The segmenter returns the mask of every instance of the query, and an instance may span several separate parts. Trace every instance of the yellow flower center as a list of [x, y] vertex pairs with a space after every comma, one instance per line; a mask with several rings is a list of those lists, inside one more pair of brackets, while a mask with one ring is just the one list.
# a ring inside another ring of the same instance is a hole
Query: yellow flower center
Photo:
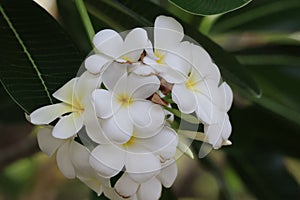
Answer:
[[133, 103], [133, 99], [131, 98], [130, 97], [128, 94], [121, 94], [117, 96], [117, 100], [119, 104], [123, 107], [127, 107], [131, 104]]
[[196, 79], [193, 73], [192, 72], [189, 76], [189, 77], [185, 84], [186, 88], [194, 92], [198, 92], [200, 91], [196, 88], [197, 84], [198, 86], [199, 80]]
[[164, 64], [165, 63], [164, 58], [165, 60], [165, 54], [163, 54], [163, 53], [158, 51], [154, 51], [154, 55], [159, 59], [155, 61], [159, 64]]
[[123, 56], [120, 58], [128, 62], [133, 62], [130, 57], [127, 56]]
[[127, 142], [123, 144], [124, 147], [128, 147], [131, 146], [135, 143], [135, 139], [136, 140], [134, 136], [131, 136], [131, 137]]
[[79, 101], [74, 97], [71, 99], [73, 100], [72, 103], [72, 110], [76, 111], [80, 113], [82, 113], [84, 111], [84, 107], [80, 101]]

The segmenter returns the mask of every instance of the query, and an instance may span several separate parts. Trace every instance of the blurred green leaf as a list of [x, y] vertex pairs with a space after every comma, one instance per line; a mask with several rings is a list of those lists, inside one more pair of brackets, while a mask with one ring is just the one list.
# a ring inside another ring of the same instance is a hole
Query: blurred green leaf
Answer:
[[188, 0], [190, 1], [182, 0], [168, 0], [173, 3], [187, 12], [189, 12], [196, 15], [208, 15], [224, 13], [235, 10], [244, 6], [250, 2], [252, 1], [250, 0], [200, 0]]
[[230, 140], [234, 143], [230, 148], [223, 148], [228, 155], [233, 166], [237, 171], [247, 186], [258, 199], [299, 199], [300, 192], [298, 183], [295, 180], [287, 170], [283, 160], [283, 155], [298, 157], [300, 157], [299, 147], [298, 142], [300, 138], [300, 127], [269, 111], [259, 106], [255, 105], [247, 108], [241, 108], [234, 106], [230, 113], [231, 121], [234, 126], [234, 130]]
[[300, 79], [300, 57], [298, 53], [300, 50], [300, 46], [294, 45], [279, 45], [269, 44], [255, 48], [247, 49], [236, 52], [240, 61], [247, 66], [249, 70], [256, 79], [262, 90], [262, 97], [259, 99], [252, 99], [257, 103], [290, 120], [300, 125], [300, 95], [299, 91]]
[[6, 91], [5, 90], [1, 84], [0, 86], [0, 123], [4, 123], [7, 124], [12, 123], [10, 124], [17, 122], [24, 121], [24, 113], [21, 108], [18, 107], [12, 99], [8, 96]]
[[90, 44], [89, 39], [86, 33], [82, 22], [79, 14], [76, 8], [75, 4], [73, 0], [56, 0], [57, 3], [59, 15], [59, 20], [67, 33], [71, 36], [73, 40], [76, 44], [85, 54], [87, 54], [92, 50], [92, 46]]
[[212, 28], [212, 32], [215, 33], [234, 31], [234, 32], [241, 31], [266, 31], [270, 32], [274, 31], [279, 32], [287, 32], [296, 31], [300, 30], [300, 26], [299, 21], [300, 14], [299, 10], [300, 6], [300, 1], [296, 0], [288, 0], [284, 1], [280, 0], [260, 0], [258, 1], [254, 1], [250, 4], [234, 12], [223, 15], [219, 19]]
[[258, 199], [271, 199], [275, 200], [290, 199], [300, 199], [300, 190], [298, 184], [293, 177], [289, 174], [283, 161], [283, 157], [277, 154], [268, 152], [268, 150], [264, 149], [258, 149], [254, 150], [251, 150], [251, 152], [247, 152], [241, 151], [237, 154], [230, 154], [231, 161], [233, 165], [250, 190], [255, 194]]
[[0, 71], [1, 81], [8, 93], [14, 100], [25, 112], [29, 113], [38, 107], [53, 102], [51, 94], [60, 87], [72, 77], [76, 75], [77, 70], [80, 66], [83, 57], [79, 50], [74, 45], [74, 44], [61, 28], [57, 22], [44, 10], [32, 1], [5, 0], [0, 3], [0, 22], [1, 26], [0, 37], [0, 46], [5, 48], [0, 48]]

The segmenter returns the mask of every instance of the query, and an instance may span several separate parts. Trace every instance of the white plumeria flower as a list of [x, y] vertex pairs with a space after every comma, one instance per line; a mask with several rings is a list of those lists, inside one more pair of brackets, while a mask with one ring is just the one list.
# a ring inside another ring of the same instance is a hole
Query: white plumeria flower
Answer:
[[191, 53], [190, 57], [191, 63], [186, 63], [186, 66], [182, 66], [182, 71], [189, 77], [184, 83], [174, 84], [172, 91], [172, 97], [173, 101], [177, 104], [180, 111], [187, 114], [195, 112], [199, 120], [206, 124], [212, 123], [212, 119], [214, 114], [214, 106], [216, 103], [217, 99], [213, 98], [211, 93], [218, 89], [218, 85], [220, 80], [220, 73], [216, 65], [212, 61], [209, 55], [204, 49], [199, 46], [191, 44], [186, 44], [189, 48]]
[[221, 147], [223, 145], [230, 145], [231, 143], [228, 139], [231, 133], [232, 129], [228, 114], [227, 113], [231, 106], [233, 101], [233, 94], [231, 89], [227, 83], [223, 82], [212, 94], [212, 98], [217, 100], [217, 102], [215, 101], [216, 105], [217, 105], [215, 109], [214, 110], [213, 120], [212, 118], [213, 123], [204, 125], [204, 131], [207, 136], [208, 142], [213, 145], [213, 148], [217, 149]]
[[130, 140], [124, 144], [105, 144], [97, 146], [91, 153], [90, 162], [91, 166], [102, 176], [107, 178], [115, 176], [117, 174], [125, 167], [126, 171], [131, 178], [138, 183], [142, 183], [157, 175], [160, 171], [162, 166], [161, 163], [173, 157], [176, 151], [176, 148], [178, 141], [177, 135], [174, 130], [168, 127], [164, 127], [159, 133], [149, 138], [143, 138], [139, 136], [144, 135], [143, 130], [135, 130]]
[[[91, 94], [93, 90], [97, 88], [99, 84], [99, 77], [86, 72], [79, 77], [73, 78], [62, 87], [53, 94], [54, 97], [62, 102], [42, 107], [36, 110], [30, 114], [30, 122], [37, 125], [45, 125], [50, 123], [59, 117], [59, 120], [55, 126], [52, 133], [54, 137], [62, 139], [70, 138], [74, 136], [83, 126], [85, 124], [88, 133], [92, 131], [88, 129], [90, 128], [94, 131], [98, 130], [93, 126], [98, 126], [88, 121], [96, 119], [94, 108], [92, 104]], [[91, 124], [92, 127], [87, 126], [86, 124]]]
[[112, 194], [113, 198], [112, 199], [116, 199], [122, 200], [126, 199], [135, 200], [157, 200], [160, 198], [162, 190], [162, 185], [167, 188], [171, 187], [175, 180], [177, 175], [177, 167], [175, 161], [172, 159], [165, 163], [160, 173], [146, 182], [140, 184], [131, 179], [128, 173], [124, 173], [120, 179], [116, 183], [114, 187], [114, 193]]
[[98, 175], [93, 168], [89, 164], [90, 151], [84, 146], [74, 141], [74, 138], [64, 139], [58, 139], [53, 137], [51, 133], [53, 129], [52, 127], [44, 127], [39, 129], [37, 136], [38, 142], [40, 149], [50, 157], [56, 152], [56, 158], [58, 167], [64, 176], [71, 179], [77, 177], [89, 187], [99, 195], [101, 195], [102, 191], [106, 188], [110, 186], [109, 180], [102, 177]]
[[[134, 127], [143, 128], [143, 132], [145, 132], [145, 137], [150, 137], [152, 133], [155, 134], [164, 125], [164, 111], [160, 106], [145, 99], [150, 96], [159, 89], [160, 84], [159, 79], [155, 76], [142, 77], [132, 73], [128, 75], [125, 71], [126, 67], [118, 63], [112, 63], [103, 74], [103, 82], [108, 90], [100, 89], [95, 90], [93, 94], [97, 116], [102, 119], [101, 122], [101, 126], [106, 137], [113, 142], [120, 143], [120, 144], [125, 143], [131, 138]], [[98, 141], [98, 143], [105, 143], [102, 141]]]
[[95, 74], [100, 73], [105, 64], [115, 61], [123, 63], [129, 62], [130, 63], [136, 62], [140, 59], [141, 55], [146, 47], [148, 42], [147, 32], [143, 29], [139, 28], [135, 28], [127, 34], [127, 35], [123, 41], [122, 37], [115, 31], [110, 29], [106, 29], [99, 32], [94, 36], [93, 42], [95, 46], [99, 53], [92, 55], [85, 60], [85, 66], [88, 71]]
[[[151, 42], [148, 42], [148, 46], [146, 50], [146, 57], [143, 58], [143, 62], [151, 67], [152, 69], [151, 73], [156, 73], [170, 83], [179, 83], [185, 80], [186, 78], [183, 74], [174, 67], [173, 63], [180, 62], [178, 63], [184, 62], [185, 58], [178, 54], [178, 49], [181, 42], [184, 36], [183, 27], [173, 18], [164, 16], [160, 16], [156, 18], [154, 25], [154, 41], [153, 48]], [[145, 74], [149, 71], [149, 67], [144, 67], [140, 69], [137, 73]]]

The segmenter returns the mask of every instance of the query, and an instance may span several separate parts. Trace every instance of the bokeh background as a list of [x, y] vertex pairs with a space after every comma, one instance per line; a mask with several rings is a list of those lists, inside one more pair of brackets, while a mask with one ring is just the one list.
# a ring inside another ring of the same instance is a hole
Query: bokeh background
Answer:
[[[141, 26], [144, 19], [151, 21], [159, 14], [174, 16], [181, 20], [193, 31], [206, 36], [229, 52], [228, 57], [219, 58], [220, 62], [226, 62], [233, 54], [246, 69], [256, 82], [261, 91], [261, 97], [251, 95], [233, 84], [234, 96], [234, 105], [229, 113], [233, 129], [231, 139], [233, 145], [210, 153], [206, 158], [193, 160], [185, 156], [178, 159], [179, 175], [172, 188], [164, 191], [162, 199], [198, 200], [212, 200], [216, 199], [227, 200], [247, 200], [258, 199], [269, 200], [300, 199], [300, 84], [300, 0], [254, 0], [245, 7], [229, 13], [204, 17], [187, 13], [167, 1], [141, 1], [127, 0], [123, 1], [93, 0], [86, 0], [85, 2], [96, 31], [111, 27], [119, 31], [126, 30], [137, 26]], [[38, 150], [35, 128], [26, 121], [24, 113], [1, 87], [0, 92], [0, 200], [66, 200], [98, 199], [87, 187], [77, 180], [67, 180], [58, 170], [54, 158], [49, 158]], [[88, 53], [91, 49], [81, 21], [72, 0], [35, 0], [40, 4], [57, 20], [77, 45], [83, 52]], [[196, 142], [192, 146], [196, 154], [201, 144]], [[0, 47], [5, 50], [5, 45]]]

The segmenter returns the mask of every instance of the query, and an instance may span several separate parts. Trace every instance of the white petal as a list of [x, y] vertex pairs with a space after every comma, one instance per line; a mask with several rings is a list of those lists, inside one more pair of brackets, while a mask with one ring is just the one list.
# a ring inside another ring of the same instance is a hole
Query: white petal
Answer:
[[48, 124], [53, 121], [57, 118], [64, 114], [72, 111], [72, 107], [70, 105], [63, 103], [58, 103], [56, 104], [48, 105], [40, 108], [36, 110], [30, 114], [30, 119], [31, 123], [38, 125]]
[[139, 184], [134, 181], [129, 177], [127, 173], [124, 173], [120, 179], [116, 182], [115, 186], [114, 186], [116, 191], [118, 195], [124, 198], [128, 198], [132, 196], [137, 192], [139, 185]]
[[83, 121], [82, 116], [78, 113], [72, 113], [68, 115], [61, 117], [61, 118], [54, 127], [52, 133], [55, 138], [64, 139], [65, 139], [69, 138], [73, 136], [81, 129], [83, 125]]
[[150, 56], [146, 55], [143, 59], [143, 61], [146, 65], [153, 66], [158, 65], [158, 64], [157, 61], [159, 59], [154, 56]]
[[52, 134], [52, 128], [46, 127], [42, 127], [44, 128], [39, 129], [37, 135], [38, 144], [41, 150], [42, 151], [48, 155], [49, 157], [53, 155], [58, 148], [60, 146], [66, 141], [64, 140], [58, 139], [53, 137]]
[[136, 74], [133, 73], [129, 75], [127, 81], [128, 83], [127, 90], [130, 95], [131, 96], [135, 99], [144, 99], [150, 96], [159, 89], [160, 85], [160, 83], [159, 79], [155, 76], [147, 76], [145, 77], [136, 75]]
[[104, 72], [102, 78], [103, 78], [103, 82], [106, 88], [112, 92], [113, 91], [117, 88], [119, 88], [115, 86], [117, 85], [115, 84], [119, 84], [119, 86], [122, 86], [121, 82], [120, 84], [120, 79], [124, 78], [124, 76], [127, 76], [127, 64], [122, 64], [115, 62], [114, 62], [110, 64]]
[[83, 108], [87, 103], [88, 103], [92, 101], [92, 99], [91, 95], [94, 90], [100, 86], [101, 82], [100, 76], [92, 74], [87, 71], [80, 76], [77, 82], [76, 87], [75, 96], [76, 94], [77, 104], [79, 103]]
[[205, 123], [209, 124], [212, 123], [212, 120], [215, 108], [213, 104], [211, 95], [211, 91], [204, 91], [208, 89], [204, 86], [200, 89], [201, 93], [197, 95], [196, 99], [197, 103], [196, 116], [197, 114], [198, 119]]
[[75, 78], [74, 78], [69, 81], [59, 89], [55, 92], [53, 93], [53, 97], [54, 97], [59, 100], [68, 104], [72, 105], [75, 100], [74, 98], [76, 97], [74, 95], [76, 83], [77, 82], [79, 78], [77, 77]]
[[172, 91], [172, 99], [177, 105], [179, 109], [182, 113], [188, 114], [193, 112], [196, 110], [197, 104], [195, 94], [187, 89], [185, 85], [186, 84], [174, 84]]
[[108, 119], [102, 121], [101, 126], [102, 124], [102, 129], [106, 137], [111, 141], [121, 144], [125, 143], [129, 140], [133, 133], [133, 125], [128, 115], [128, 113], [127, 109], [120, 109], [115, 115]]
[[93, 97], [95, 104], [96, 113], [98, 117], [106, 119], [112, 116], [113, 112], [113, 110], [112, 105], [113, 107], [112, 100], [112, 95], [109, 91], [102, 89], [98, 89], [93, 92]]
[[137, 75], [144, 76], [148, 76], [155, 73], [155, 71], [149, 66], [141, 64], [138, 64], [137, 66], [136, 64], [133, 70], [133, 74], [134, 73]]
[[228, 111], [230, 108], [232, 104], [233, 100], [233, 93], [229, 85], [225, 82], [223, 82], [220, 87], [221, 88], [224, 90], [225, 102], [226, 102], [225, 105], [225, 111]]
[[152, 179], [145, 183], [141, 184], [140, 188], [139, 189], [137, 194], [138, 198], [138, 199], [147, 200], [158, 200], [160, 198], [162, 190], [162, 188], [161, 184], [159, 180], [155, 178], [152, 178]]
[[141, 130], [141, 133], [137, 133], [136, 137], [141, 137], [145, 138], [150, 137], [157, 133], [160, 129], [164, 123], [165, 116], [164, 113], [163, 109], [158, 105], [146, 100], [144, 101], [135, 101], [129, 108], [130, 117], [135, 127]]
[[158, 174], [161, 167], [160, 161], [158, 157], [149, 152], [143, 151], [145, 152], [127, 152], [127, 154], [125, 162], [126, 171], [133, 180], [139, 183], [142, 183], [150, 179]]
[[101, 195], [103, 191], [101, 182], [98, 180], [93, 178], [89, 178], [78, 176], [76, 177], [82, 182], [86, 184], [86, 186], [87, 186], [92, 190], [97, 193], [98, 197], [99, 196]]
[[[90, 105], [85, 107], [85, 110], [83, 114], [84, 123], [86, 132], [89, 138], [93, 141], [99, 144], [107, 144], [108, 142], [107, 138], [106, 138], [100, 125], [100, 122], [96, 115], [95, 109], [94, 109], [93, 105]], [[80, 134], [79, 135], [80, 137]]]
[[184, 35], [183, 30], [183, 28], [180, 23], [179, 23], [173, 18], [164, 16], [160, 16], [156, 18], [154, 25], [154, 48], [164, 50], [172, 48], [178, 44], [182, 40]]
[[73, 141], [70, 145], [70, 157], [74, 167], [76, 170], [76, 172], [82, 175], [84, 175], [89, 176], [92, 169], [89, 163], [90, 152], [89, 151], [86, 147], [82, 145], [75, 141]]
[[157, 177], [161, 182], [163, 186], [167, 188], [171, 187], [175, 180], [177, 175], [178, 169], [175, 160], [171, 159], [173, 160], [168, 160], [164, 165], [160, 173]]
[[110, 59], [104, 55], [99, 54], [95, 54], [88, 57], [85, 61], [85, 68], [91, 73], [96, 74], [100, 73], [104, 65], [110, 61]]
[[[168, 66], [160, 66], [160, 70], [159, 75], [164, 78], [167, 82], [172, 83], [173, 83], [177, 84], [182, 83], [187, 80], [187, 79], [186, 75], [185, 75], [180, 72], [175, 70]], [[157, 67], [154, 68], [157, 69]]]
[[141, 55], [145, 48], [146, 48], [148, 39], [147, 34], [147, 33], [144, 29], [138, 28], [136, 28], [134, 29], [128, 33], [124, 41], [122, 53], [122, 55], [125, 55], [127, 59], [126, 58], [127, 61], [136, 62], [138, 61]]
[[176, 148], [178, 143], [178, 139], [177, 135], [174, 131], [174, 130], [166, 126], [158, 133], [158, 134], [150, 138], [137, 140], [138, 144], [143, 146], [148, 149], [148, 150], [154, 154], [158, 155], [164, 159], [168, 159], [174, 156], [176, 151]]
[[120, 55], [120, 48], [121, 48], [123, 43], [123, 39], [121, 37], [116, 31], [110, 29], [106, 29], [99, 32], [95, 35], [93, 39], [93, 43], [100, 53], [102, 53], [114, 59], [119, 57]]
[[220, 148], [222, 144], [223, 140], [225, 140], [226, 141], [229, 137], [231, 133], [232, 129], [227, 113], [220, 113], [218, 117], [218, 122], [210, 125], [205, 126], [204, 129], [205, 133], [206, 133], [208, 138], [208, 142], [213, 145], [214, 148]]
[[177, 71], [185, 75], [186, 75], [189, 73], [192, 66], [191, 59], [192, 61], [191, 44], [188, 42], [183, 42], [181, 43], [173, 49], [168, 52], [165, 56], [165, 62], [168, 66]]
[[56, 160], [57, 158], [57, 163], [58, 167], [63, 174], [68, 178], [75, 178], [76, 175], [75, 170], [75, 169], [71, 160], [70, 153], [70, 142], [66, 142], [63, 146], [58, 149], [57, 155]]
[[122, 169], [124, 165], [124, 161], [126, 153], [121, 147], [111, 144], [109, 145], [98, 145], [91, 153], [90, 159], [89, 161], [91, 165], [101, 176], [109, 178], [114, 176], [119, 173]]
[[199, 74], [206, 79], [212, 80], [218, 84], [220, 80], [220, 72], [218, 68], [212, 61], [212, 60], [207, 52], [201, 47], [197, 45], [192, 45], [192, 61], [193, 69], [197, 71], [198, 71]]

